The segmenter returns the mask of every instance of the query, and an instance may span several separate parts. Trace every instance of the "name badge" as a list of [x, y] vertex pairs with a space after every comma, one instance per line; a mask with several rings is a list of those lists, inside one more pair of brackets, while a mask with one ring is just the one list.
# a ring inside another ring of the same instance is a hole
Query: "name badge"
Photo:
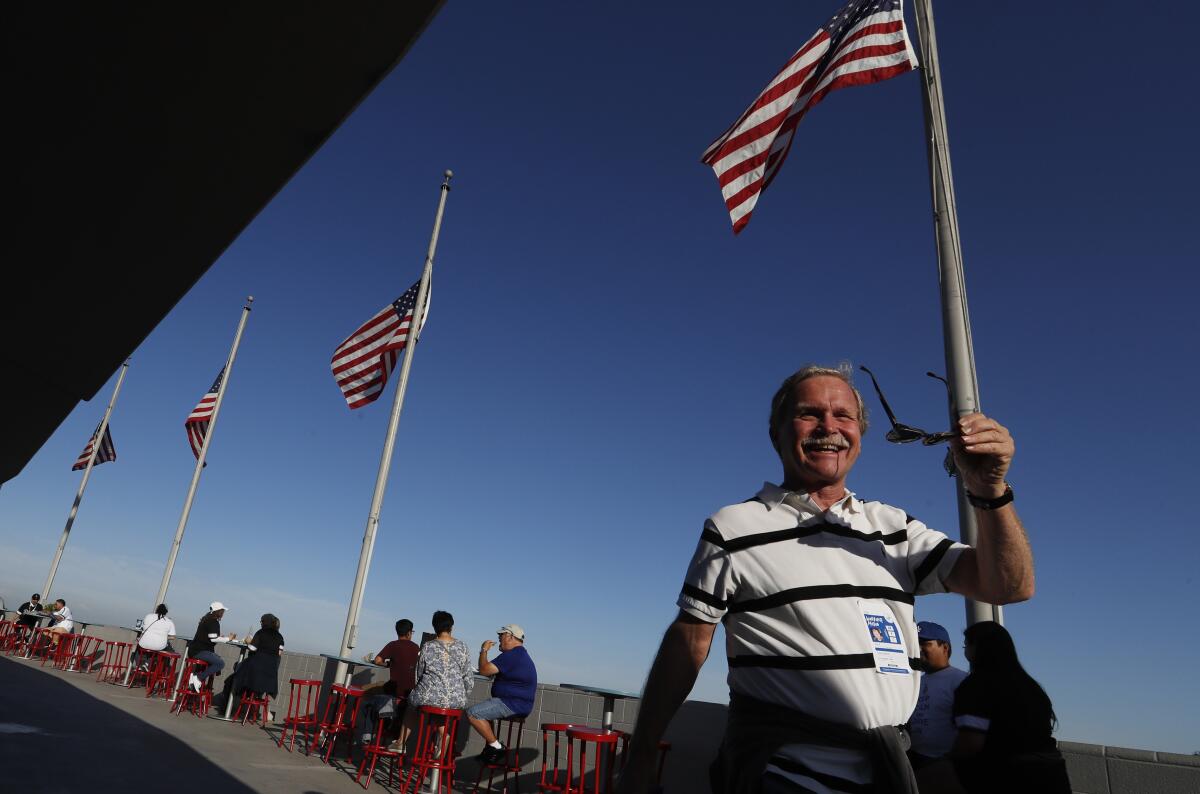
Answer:
[[871, 645], [877, 673], [893, 675], [912, 675], [907, 650], [896, 618], [891, 610], [884, 602], [876, 600], [859, 600], [866, 631]]

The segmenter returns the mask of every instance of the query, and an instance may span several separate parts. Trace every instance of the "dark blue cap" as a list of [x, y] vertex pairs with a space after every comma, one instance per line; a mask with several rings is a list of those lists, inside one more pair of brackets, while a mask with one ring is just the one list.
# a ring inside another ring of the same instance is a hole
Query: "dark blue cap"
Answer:
[[947, 630], [939, 624], [929, 621], [922, 621], [917, 623], [918, 633], [918, 637], [920, 641], [934, 640], [949, 643], [950, 639]]

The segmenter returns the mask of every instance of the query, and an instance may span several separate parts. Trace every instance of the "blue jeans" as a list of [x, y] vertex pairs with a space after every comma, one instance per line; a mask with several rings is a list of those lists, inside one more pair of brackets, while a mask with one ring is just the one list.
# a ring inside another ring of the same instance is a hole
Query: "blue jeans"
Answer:
[[196, 675], [203, 682], [222, 671], [225, 665], [224, 661], [212, 651], [201, 651], [191, 657], [206, 662], [208, 666]]
[[481, 719], [489, 721], [506, 718], [514, 715], [516, 713], [510, 708], [499, 698], [494, 697], [470, 707], [467, 711], [467, 716], [473, 718]]

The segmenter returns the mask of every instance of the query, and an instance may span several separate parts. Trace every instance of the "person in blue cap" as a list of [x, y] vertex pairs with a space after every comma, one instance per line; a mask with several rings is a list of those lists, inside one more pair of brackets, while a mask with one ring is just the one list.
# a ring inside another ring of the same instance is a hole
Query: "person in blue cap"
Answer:
[[950, 665], [952, 649], [948, 632], [942, 625], [929, 621], [919, 621], [917, 625], [922, 674], [917, 704], [908, 724], [912, 743], [908, 755], [915, 770], [949, 753], [953, 746], [957, 733], [953, 712], [955, 693], [959, 685], [967, 676], [966, 672]]

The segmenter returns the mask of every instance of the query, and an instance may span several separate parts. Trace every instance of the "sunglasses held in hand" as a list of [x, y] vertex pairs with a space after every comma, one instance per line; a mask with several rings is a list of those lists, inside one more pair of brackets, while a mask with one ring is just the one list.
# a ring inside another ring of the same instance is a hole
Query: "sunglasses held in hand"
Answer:
[[[876, 392], [892, 426], [885, 436], [886, 440], [893, 443], [908, 443], [919, 440], [926, 446], [932, 446], [945, 441], [958, 434], [953, 431], [947, 431], [930, 433], [918, 428], [898, 422], [894, 414], [882, 392], [874, 375], [868, 367], [860, 365], [860, 369], [867, 373], [870, 377]], [[949, 390], [946, 380], [931, 372], [926, 372], [927, 375], [943, 382]]]

